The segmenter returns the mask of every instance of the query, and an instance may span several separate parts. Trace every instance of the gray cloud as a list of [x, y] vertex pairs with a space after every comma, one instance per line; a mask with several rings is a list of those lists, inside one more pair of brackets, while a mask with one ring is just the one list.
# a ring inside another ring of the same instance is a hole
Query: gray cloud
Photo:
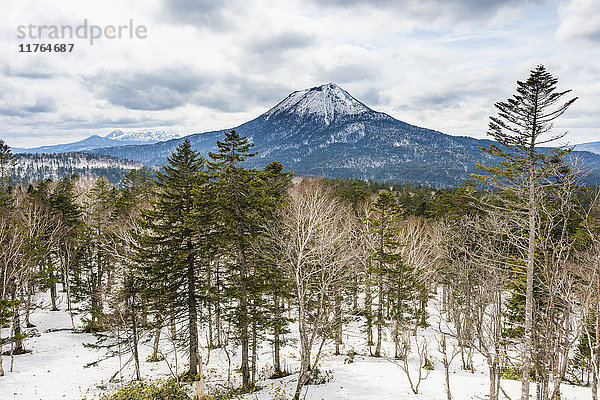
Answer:
[[13, 68], [7, 67], [3, 69], [3, 73], [6, 77], [10, 77], [32, 79], [51, 79], [57, 76], [55, 74], [51, 73], [41, 70], [26, 70], [22, 69], [16, 70]]
[[24, 104], [5, 104], [2, 106], [0, 106], [0, 115], [12, 117], [25, 117], [32, 114], [43, 113], [50, 113], [56, 111], [56, 101], [52, 98], [45, 97], [43, 98], [37, 98], [34, 104], [30, 105]]
[[276, 53], [288, 50], [301, 49], [311, 46], [315, 41], [314, 37], [303, 32], [298, 31], [294, 32], [283, 32], [265, 39], [258, 40], [250, 44], [250, 49], [255, 52], [262, 53]]
[[[87, 84], [98, 98], [105, 99], [114, 105], [123, 107], [130, 110], [143, 110], [150, 111], [167, 110], [190, 104], [205, 107], [222, 112], [242, 112], [247, 110], [258, 103], [273, 102], [282, 92], [282, 85], [240, 73], [225, 73], [219, 74], [194, 72], [188, 69], [165, 69], [160, 71], [135, 73], [125, 72], [105, 72], [86, 79]], [[283, 90], [287, 94], [291, 89], [286, 86]]]
[[310, 0], [315, 4], [326, 7], [348, 8], [361, 7], [385, 8], [396, 12], [406, 17], [423, 19], [430, 22], [437, 19], [442, 19], [449, 18], [455, 21], [469, 21], [492, 18], [496, 16], [500, 9], [512, 7], [519, 7], [531, 3], [542, 3], [547, 0], [430, 0], [408, 0], [404, 1], [390, 0]]
[[376, 74], [376, 68], [370, 65], [356, 63], [345, 65], [337, 65], [326, 69], [321, 74], [325, 80], [335, 82], [341, 84], [362, 81], [374, 78]]
[[207, 85], [210, 77], [184, 70], [167, 69], [159, 71], [130, 73], [126, 72], [104, 72], [85, 80], [98, 97], [108, 100], [111, 104], [124, 107], [133, 110], [163, 110], [175, 108], [188, 102], [194, 92], [201, 89]]
[[258, 104], [270, 107], [293, 90], [289, 87], [273, 82], [260, 80], [251, 76], [240, 75], [236, 74], [226, 74], [215, 79], [214, 85], [206, 90], [197, 92], [191, 100], [194, 104], [225, 112], [243, 112]]
[[371, 87], [365, 91], [357, 98], [365, 104], [370, 107], [374, 107], [388, 105], [390, 101], [389, 97], [384, 94], [382, 90], [375, 88]]
[[160, 10], [160, 19], [167, 17], [170, 21], [175, 23], [209, 28], [219, 30], [226, 30], [230, 28], [230, 19], [227, 14], [227, 10], [232, 8], [236, 9], [239, 4], [233, 0], [168, 0], [163, 2], [163, 5]]

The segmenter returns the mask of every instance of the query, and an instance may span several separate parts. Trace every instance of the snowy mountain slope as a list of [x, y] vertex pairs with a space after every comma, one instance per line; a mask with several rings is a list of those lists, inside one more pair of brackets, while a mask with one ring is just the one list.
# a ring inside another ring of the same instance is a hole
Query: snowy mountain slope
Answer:
[[[335, 84], [331, 83], [292, 93], [274, 107], [255, 119], [235, 127], [239, 133], [252, 139], [259, 156], [247, 161], [247, 165], [260, 167], [275, 159], [299, 175], [321, 175], [329, 177], [346, 177], [366, 179], [399, 181], [437, 186], [458, 186], [473, 173], [480, 172], [476, 165], [493, 163], [491, 157], [477, 147], [490, 145], [490, 141], [449, 135], [405, 123], [383, 113], [372, 110]], [[112, 147], [93, 151], [99, 153], [137, 160], [147, 164], [163, 164], [182, 139], [175, 139], [150, 145]], [[216, 151], [216, 141], [223, 138], [223, 131], [214, 131], [187, 136], [194, 148], [206, 157], [209, 151]], [[582, 152], [587, 160], [600, 166], [600, 157]], [[589, 182], [600, 181], [600, 175], [589, 175]]]
[[266, 120], [277, 116], [293, 114], [300, 118], [307, 116], [322, 120], [327, 126], [338, 117], [343, 117], [362, 114], [368, 112], [374, 111], [357, 100], [348, 93], [333, 83], [328, 84], [304, 90], [294, 92], [270, 110], [263, 114]]

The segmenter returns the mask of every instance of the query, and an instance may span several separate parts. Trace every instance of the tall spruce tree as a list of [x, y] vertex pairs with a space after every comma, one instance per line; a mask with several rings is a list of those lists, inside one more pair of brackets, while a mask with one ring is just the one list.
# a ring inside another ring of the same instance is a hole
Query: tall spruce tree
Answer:
[[3, 140], [0, 139], [0, 212], [6, 212], [10, 207], [12, 202], [10, 181], [11, 173], [11, 169], [14, 164], [14, 157], [9, 146], [5, 144]]
[[285, 316], [283, 302], [290, 299], [291, 290], [281, 259], [281, 255], [271, 237], [265, 230], [278, 230], [282, 235], [278, 212], [288, 199], [287, 192], [291, 184], [291, 173], [283, 171], [284, 167], [280, 162], [275, 161], [266, 165], [261, 172], [261, 179], [263, 187], [260, 216], [263, 229], [255, 238], [253, 249], [253, 272], [256, 292], [252, 325], [253, 335], [253, 356], [252, 371], [256, 373], [256, 363], [257, 337], [261, 336], [254, 333], [259, 329], [272, 332], [272, 336], [274, 376], [278, 377], [284, 374], [281, 368], [281, 358], [280, 351], [285, 343], [284, 335], [289, 332], [288, 326], [290, 319]]
[[9, 298], [13, 285], [13, 279], [11, 271], [15, 268], [15, 256], [20, 253], [20, 248], [13, 215], [14, 203], [11, 191], [10, 180], [10, 171], [14, 158], [11, 152], [10, 147], [0, 140], [0, 246], [1, 250], [0, 259], [0, 280], [1, 284], [0, 289], [0, 376], [4, 376], [4, 370], [2, 366], [2, 345], [6, 342], [12, 340], [14, 335], [9, 335], [3, 339], [1, 336], [2, 327], [12, 321], [15, 315], [15, 310], [20, 301]]
[[156, 174], [155, 183], [156, 188], [151, 210], [142, 211], [142, 225], [148, 233], [138, 237], [139, 246], [137, 264], [144, 266], [141, 275], [146, 277], [145, 290], [154, 311], [158, 314], [172, 313], [175, 318], [187, 321], [187, 328], [184, 332], [189, 352], [189, 373], [193, 378], [201, 372], [201, 362], [198, 341], [198, 311], [202, 289], [199, 285], [203, 282], [198, 276], [202, 260], [202, 245], [196, 236], [198, 220], [194, 218], [194, 205], [196, 201], [194, 190], [205, 183], [204, 160], [196, 151], [192, 150], [190, 142], [186, 138], [168, 159], [168, 163]]
[[266, 282], [262, 274], [258, 273], [260, 269], [253, 244], [262, 230], [263, 216], [267, 198], [265, 190], [266, 186], [263, 173], [256, 169], [245, 168], [242, 164], [245, 160], [257, 154], [249, 152], [254, 145], [245, 137], [241, 137], [236, 130], [226, 131], [224, 141], [217, 141], [218, 153], [208, 153], [212, 161], [208, 164], [213, 172], [213, 187], [216, 221], [215, 232], [219, 245], [223, 263], [227, 265], [228, 281], [227, 295], [235, 300], [229, 303], [231, 307], [229, 317], [236, 329], [242, 352], [241, 361], [242, 385], [247, 386], [252, 385], [251, 374], [256, 365], [250, 366], [250, 343], [255, 351], [258, 338], [256, 334], [262, 315], [259, 311], [262, 305]]
[[[79, 178], [75, 175], [64, 178], [58, 181], [48, 199], [52, 212], [59, 218], [60, 231], [58, 241], [56, 248], [56, 256], [60, 263], [60, 272], [62, 276], [63, 286], [67, 292], [67, 305], [71, 318], [72, 328], [75, 330], [72, 305], [71, 281], [79, 279], [77, 264], [81, 251], [80, 243], [82, 238], [81, 233], [83, 229], [82, 210], [77, 201], [77, 195], [75, 191], [75, 181]], [[48, 264], [49, 273], [47, 278], [47, 284], [50, 288], [53, 310], [57, 310], [56, 303], [56, 284], [58, 280], [56, 276], [55, 265], [50, 258]]]
[[[378, 300], [377, 309], [374, 314], [377, 328], [377, 340], [374, 356], [380, 357], [382, 344], [383, 330], [385, 324], [384, 309], [384, 303], [390, 288], [390, 282], [397, 273], [398, 268], [402, 262], [401, 257], [397, 250], [400, 245], [397, 238], [398, 230], [398, 223], [401, 218], [400, 211], [398, 204], [391, 193], [387, 191], [381, 191], [372, 207], [372, 216], [370, 221], [372, 229], [374, 248], [372, 249], [373, 271], [375, 275], [378, 294]], [[366, 310], [368, 314], [373, 310]]]
[[499, 115], [490, 117], [488, 134], [498, 142], [482, 150], [500, 159], [499, 164], [490, 166], [480, 166], [487, 174], [474, 176], [481, 181], [506, 193], [508, 197], [518, 200], [510, 206], [521, 210], [527, 217], [527, 245], [527, 249], [523, 262], [526, 267], [525, 314], [524, 319], [522, 355], [523, 366], [521, 400], [529, 400], [530, 373], [534, 320], [533, 310], [534, 278], [535, 273], [538, 211], [543, 194], [543, 187], [551, 177], [552, 166], [569, 150], [562, 148], [548, 152], [541, 151], [540, 146], [553, 142], [563, 137], [566, 133], [548, 136], [553, 126], [553, 121], [559, 117], [574, 103], [577, 97], [562, 103], [561, 99], [571, 91], [558, 91], [556, 87], [558, 80], [549, 73], [542, 64], [531, 71], [527, 81], [517, 81], [517, 93], [505, 102], [495, 103]]

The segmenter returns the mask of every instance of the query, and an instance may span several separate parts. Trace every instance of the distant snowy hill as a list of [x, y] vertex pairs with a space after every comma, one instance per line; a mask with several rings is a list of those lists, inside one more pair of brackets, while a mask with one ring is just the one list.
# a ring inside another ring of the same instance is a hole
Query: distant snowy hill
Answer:
[[596, 154], [600, 154], [600, 141], [598, 142], [592, 142], [580, 144], [578, 144], [574, 146], [575, 150], [582, 151], [588, 151]]
[[177, 134], [169, 134], [162, 131], [152, 130], [148, 130], [125, 132], [121, 130], [115, 130], [103, 137], [96, 135], [91, 136], [78, 142], [32, 148], [17, 148], [13, 149], [13, 153], [53, 153], [76, 152], [84, 152], [107, 147], [127, 145], [131, 145], [150, 144], [181, 137]]
[[105, 136], [105, 138], [118, 141], [132, 143], [130, 144], [141, 143], [145, 144], [150, 143], [155, 143], [160, 141], [164, 141], [180, 137], [180, 135], [167, 133], [165, 131], [151, 130], [147, 130], [126, 132], [119, 130], [115, 130]]
[[76, 174], [82, 177], [89, 177], [93, 178], [102, 177], [115, 184], [119, 182], [131, 170], [143, 167], [142, 163], [99, 154], [79, 153], [41, 154], [15, 154], [16, 165], [13, 167], [11, 177], [15, 183], [26, 183], [49, 179], [56, 180]]

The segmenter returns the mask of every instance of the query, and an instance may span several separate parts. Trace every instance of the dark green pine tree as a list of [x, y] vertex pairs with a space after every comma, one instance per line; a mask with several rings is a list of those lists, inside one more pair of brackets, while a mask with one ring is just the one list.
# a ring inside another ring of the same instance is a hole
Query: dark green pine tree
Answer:
[[[48, 270], [47, 284], [50, 289], [53, 310], [59, 310], [56, 306], [56, 284], [59, 280], [58, 272], [62, 278], [63, 286], [67, 291], [67, 303], [73, 325], [71, 301], [72, 300], [71, 283], [73, 279], [79, 279], [77, 264], [80, 253], [81, 234], [83, 227], [82, 210], [77, 201], [77, 195], [75, 191], [75, 181], [79, 178], [74, 175], [59, 180], [53, 190], [48, 199], [52, 213], [57, 216], [60, 229], [56, 249], [56, 258], [60, 261], [58, 266], [51, 258], [47, 260]], [[39, 195], [43, 197], [46, 189], [41, 185]]]
[[[9, 293], [14, 292], [13, 288], [14, 284], [12, 279], [5, 275], [14, 267], [6, 249], [10, 248], [10, 244], [15, 242], [16, 228], [13, 214], [14, 204], [10, 182], [10, 172], [14, 158], [9, 147], [0, 139], [0, 226], [2, 227], [0, 237], [0, 247], [3, 253], [0, 257], [0, 282], [2, 282], [0, 294], [0, 332], [4, 325], [12, 321], [15, 316], [15, 311], [20, 301], [9, 298]], [[3, 339], [0, 334], [0, 376], [4, 376], [1, 357], [2, 349], [4, 343], [20, 338], [9, 335]]]
[[166, 315], [171, 314], [175, 319], [185, 321], [187, 326], [183, 333], [189, 349], [189, 374], [193, 377], [197, 376], [201, 367], [198, 340], [198, 310], [201, 302], [202, 284], [204, 280], [199, 277], [202, 262], [206, 262], [202, 257], [204, 244], [197, 234], [201, 222], [195, 216], [195, 205], [198, 201], [196, 190], [204, 186], [207, 178], [204, 169], [204, 160], [196, 151], [192, 150], [190, 142], [186, 138], [168, 159], [168, 163], [156, 174], [154, 198], [151, 202], [152, 209], [142, 211], [142, 225], [149, 233], [138, 236], [137, 264], [141, 266], [140, 276], [146, 277], [144, 291], [155, 314]]
[[264, 209], [265, 193], [265, 184], [260, 170], [246, 168], [241, 165], [246, 159], [257, 154], [249, 152], [254, 145], [245, 137], [240, 137], [236, 130], [225, 132], [225, 141], [217, 141], [218, 153], [209, 153], [211, 160], [209, 166], [213, 174], [212, 187], [214, 198], [216, 223], [214, 236], [217, 240], [222, 261], [227, 267], [227, 296], [234, 301], [227, 301], [231, 306], [228, 318], [236, 328], [237, 338], [241, 346], [241, 369], [243, 386], [251, 386], [251, 370], [249, 360], [251, 340], [256, 337], [250, 333], [256, 331], [256, 318], [260, 305], [263, 287], [260, 275], [255, 273], [257, 267], [253, 244], [257, 236], [261, 232], [263, 219], [260, 212]]
[[0, 213], [8, 212], [12, 205], [12, 199], [11, 192], [12, 188], [10, 184], [12, 175], [11, 171], [15, 161], [13, 155], [9, 146], [4, 143], [4, 141], [0, 139]]
[[374, 248], [372, 250], [372, 268], [375, 276], [378, 293], [377, 311], [367, 310], [368, 323], [375, 322], [377, 329], [377, 340], [374, 356], [381, 357], [381, 350], [383, 330], [385, 324], [384, 305], [386, 298], [390, 298], [390, 292], [393, 287], [394, 277], [398, 275], [398, 271], [402, 264], [402, 260], [398, 250], [400, 245], [398, 238], [399, 221], [401, 220], [401, 211], [397, 202], [389, 191], [381, 191], [371, 209], [372, 215], [369, 221], [372, 227]]
[[115, 210], [121, 217], [136, 216], [139, 214], [139, 208], [150, 201], [153, 187], [151, 171], [145, 167], [138, 169], [133, 169], [125, 176], [121, 182], [121, 186], [118, 197]]
[[[252, 275], [254, 278], [254, 285], [255, 299], [253, 303], [252, 328], [253, 336], [252, 345], [253, 355], [252, 372], [256, 373], [256, 366], [257, 330], [272, 332], [273, 359], [274, 377], [283, 377], [285, 373], [281, 368], [281, 348], [286, 344], [285, 335], [290, 332], [288, 327], [290, 320], [285, 314], [284, 302], [290, 299], [292, 291], [275, 244], [271, 242], [273, 236], [262, 232], [255, 236], [253, 247]], [[263, 191], [260, 216], [262, 220], [261, 225], [266, 228], [277, 229], [279, 216], [278, 212], [287, 199], [287, 193], [291, 183], [291, 172], [284, 172], [284, 166], [279, 162], [275, 161], [266, 165], [261, 172]]]

